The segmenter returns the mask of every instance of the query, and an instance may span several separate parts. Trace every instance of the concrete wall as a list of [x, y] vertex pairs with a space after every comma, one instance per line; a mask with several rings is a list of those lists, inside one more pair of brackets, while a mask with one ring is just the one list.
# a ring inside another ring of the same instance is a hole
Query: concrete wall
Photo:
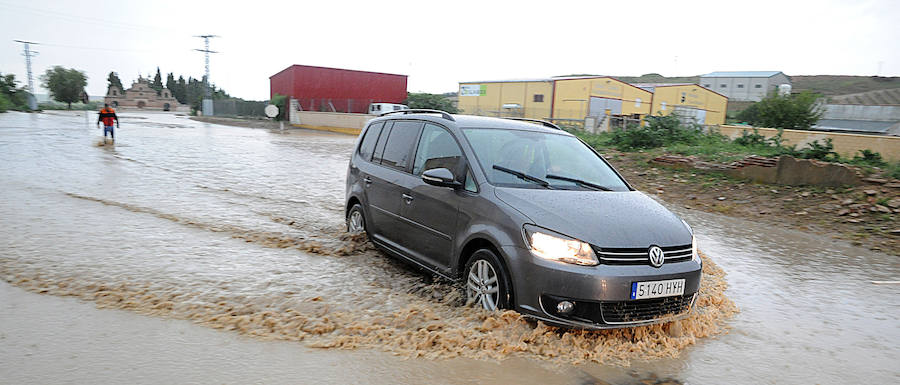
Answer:
[[[796, 144], [799, 149], [816, 140], [823, 142], [827, 138], [831, 138], [835, 151], [843, 157], [851, 158], [861, 150], [868, 149], [880, 153], [885, 160], [892, 161], [900, 161], [900, 137], [888, 136], [868, 135], [795, 130], [783, 130], [783, 137], [785, 144], [790, 145]], [[742, 126], [721, 125], [718, 130], [723, 134], [733, 139], [742, 135], [742, 131], [752, 131], [754, 127]], [[758, 132], [768, 138], [776, 135], [778, 130], [770, 128], [757, 128]]]
[[366, 125], [368, 121], [376, 117], [375, 115], [363, 114], [302, 111], [291, 110], [290, 113], [290, 124], [303, 128], [315, 129], [352, 134], [358, 134]]
[[863, 120], [878, 121], [900, 121], [900, 106], [884, 105], [856, 105], [834, 104], [826, 104], [823, 119]]
[[778, 159], [776, 167], [766, 167], [759, 165], [751, 165], [736, 169], [727, 170], [727, 173], [738, 178], [745, 178], [764, 183], [788, 185], [813, 185], [837, 187], [847, 185], [858, 185], [862, 181], [854, 170], [843, 165], [804, 159], [797, 159], [787, 156], [783, 156]]

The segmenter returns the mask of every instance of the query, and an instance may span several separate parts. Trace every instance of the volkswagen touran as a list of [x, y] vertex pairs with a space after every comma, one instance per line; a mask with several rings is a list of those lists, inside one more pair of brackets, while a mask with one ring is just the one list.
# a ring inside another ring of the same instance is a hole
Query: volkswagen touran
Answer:
[[455, 115], [429, 110], [403, 110], [383, 115], [370, 121], [359, 137], [350, 161], [347, 176], [345, 213], [349, 232], [366, 232], [370, 240], [385, 253], [408, 261], [434, 274], [460, 282], [469, 303], [488, 310], [511, 309], [551, 324], [577, 328], [598, 329], [652, 324], [688, 315], [699, 293], [702, 264], [690, 226], [653, 199], [634, 189], [600, 154], [573, 135], [546, 121]]

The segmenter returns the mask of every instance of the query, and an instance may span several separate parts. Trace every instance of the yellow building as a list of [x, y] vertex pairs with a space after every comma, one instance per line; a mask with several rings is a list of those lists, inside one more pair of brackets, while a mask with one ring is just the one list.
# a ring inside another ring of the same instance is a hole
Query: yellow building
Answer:
[[495, 116], [515, 116], [540, 119], [567, 119], [583, 121], [585, 117], [621, 116], [639, 119], [651, 113], [651, 92], [610, 77], [567, 77], [500, 81], [460, 82], [458, 107], [463, 113], [476, 115]]
[[725, 123], [726, 111], [728, 98], [716, 92], [696, 84], [634, 84], [637, 86], [649, 91], [653, 92], [652, 107], [651, 113], [653, 116], [670, 114], [676, 111], [679, 116], [703, 125], [720, 125]]
[[586, 117], [623, 116], [640, 119], [650, 113], [651, 109], [650, 104], [652, 97], [651, 92], [610, 77], [575, 77], [571, 78], [557, 78], [555, 81], [552, 118], [582, 120]]
[[483, 116], [522, 117], [538, 119], [545, 119], [551, 116], [551, 109], [554, 81], [546, 79], [528, 80], [491, 81], [460, 83], [458, 107], [463, 113]]

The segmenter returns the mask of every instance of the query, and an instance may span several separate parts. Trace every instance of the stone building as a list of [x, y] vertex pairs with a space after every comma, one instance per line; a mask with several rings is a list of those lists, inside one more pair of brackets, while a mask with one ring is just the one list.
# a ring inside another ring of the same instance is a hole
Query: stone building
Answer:
[[174, 97], [171, 90], [163, 88], [158, 95], [156, 90], [152, 89], [148, 80], [144, 78], [139, 77], [130, 88], [124, 91], [115, 86], [110, 86], [104, 100], [104, 102], [114, 107], [131, 107], [153, 109], [160, 109], [165, 111], [174, 110], [180, 105]]

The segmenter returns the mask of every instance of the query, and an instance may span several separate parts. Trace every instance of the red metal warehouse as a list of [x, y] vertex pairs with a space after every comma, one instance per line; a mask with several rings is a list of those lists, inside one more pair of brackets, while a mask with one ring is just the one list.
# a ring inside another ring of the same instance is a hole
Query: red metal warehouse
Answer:
[[369, 104], [375, 102], [400, 103], [407, 98], [407, 75], [402, 75], [300, 65], [292, 65], [270, 77], [270, 97], [277, 93], [298, 100], [303, 110], [312, 111], [328, 111], [366, 113]]

